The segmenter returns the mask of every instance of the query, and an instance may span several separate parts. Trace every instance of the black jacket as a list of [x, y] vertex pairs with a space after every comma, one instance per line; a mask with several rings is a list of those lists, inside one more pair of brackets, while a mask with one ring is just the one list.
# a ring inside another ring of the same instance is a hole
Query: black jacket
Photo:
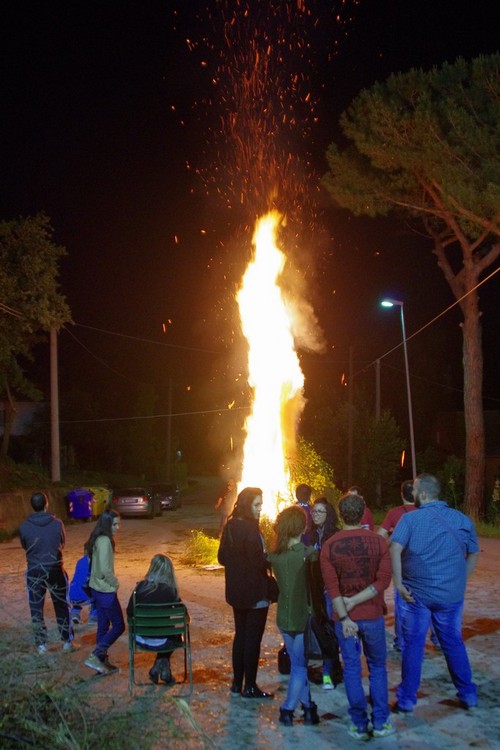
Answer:
[[267, 585], [266, 570], [268, 566], [265, 556], [263, 542], [258, 526], [258, 522], [253, 520], [232, 518], [228, 522], [224, 529], [218, 552], [218, 562], [225, 567], [226, 601], [233, 607], [239, 609], [252, 609], [258, 602], [267, 598]]
[[31, 514], [21, 525], [19, 534], [22, 547], [26, 550], [27, 565], [28, 569], [39, 567], [48, 568], [62, 565], [62, 552], [65, 542], [65, 532], [63, 522], [50, 513], [42, 511]]

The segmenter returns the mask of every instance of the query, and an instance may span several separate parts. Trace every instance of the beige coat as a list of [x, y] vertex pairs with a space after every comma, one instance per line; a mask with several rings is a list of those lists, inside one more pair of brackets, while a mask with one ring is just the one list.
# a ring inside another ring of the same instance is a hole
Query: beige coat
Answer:
[[110, 539], [106, 536], [99, 536], [94, 545], [92, 556], [90, 583], [90, 587], [100, 592], [107, 593], [116, 592], [119, 586], [119, 582], [114, 572], [114, 551]]

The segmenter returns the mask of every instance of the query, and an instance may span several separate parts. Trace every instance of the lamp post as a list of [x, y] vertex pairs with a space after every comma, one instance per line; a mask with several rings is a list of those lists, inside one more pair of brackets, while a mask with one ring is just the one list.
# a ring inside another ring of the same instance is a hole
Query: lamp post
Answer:
[[404, 306], [402, 301], [393, 299], [385, 299], [380, 303], [384, 307], [391, 308], [396, 306], [400, 308], [400, 313], [402, 332], [406, 377], [407, 395], [410, 441], [413, 479], [417, 476], [415, 447], [414, 437], [413, 416], [409, 369], [406, 337], [405, 330], [404, 312], [403, 309]]

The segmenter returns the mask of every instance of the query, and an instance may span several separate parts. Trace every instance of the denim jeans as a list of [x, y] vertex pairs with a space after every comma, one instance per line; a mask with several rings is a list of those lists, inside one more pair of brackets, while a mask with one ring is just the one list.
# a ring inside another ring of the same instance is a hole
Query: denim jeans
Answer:
[[116, 592], [107, 593], [91, 589], [95, 606], [97, 613], [97, 622], [96, 645], [94, 652], [101, 660], [106, 659], [109, 647], [114, 643], [125, 630], [124, 620], [122, 610]]
[[469, 707], [477, 706], [477, 686], [473, 683], [469, 660], [462, 636], [463, 601], [455, 603], [437, 603], [426, 606], [417, 599], [413, 604], [402, 600], [400, 610], [402, 621], [403, 644], [402, 661], [402, 678], [397, 690], [397, 702], [403, 709], [412, 710], [417, 701], [417, 691], [420, 685], [426, 635], [431, 623], [446, 660], [451, 678], [456, 688], [459, 699]]
[[[402, 628], [402, 624], [401, 603], [404, 601], [398, 591], [394, 588], [394, 645], [398, 647], [402, 651], [404, 647], [404, 642]], [[433, 626], [431, 622], [430, 629], [430, 639], [434, 646], [439, 647], [439, 642], [435, 633]]]
[[335, 627], [344, 663], [344, 683], [349, 706], [349, 714], [354, 725], [361, 731], [367, 729], [368, 721], [367, 701], [362, 681], [362, 670], [361, 655], [363, 650], [368, 668], [372, 715], [371, 719], [374, 729], [380, 729], [387, 721], [389, 716], [388, 697], [388, 685], [386, 663], [385, 619], [381, 617], [374, 620], [363, 620], [357, 621], [358, 629], [358, 637], [344, 637], [341, 623], [336, 622]]
[[311, 707], [311, 702], [310, 689], [308, 677], [307, 660], [305, 655], [304, 638], [304, 632], [289, 633], [280, 629], [284, 640], [287, 651], [290, 657], [291, 668], [286, 698], [282, 706], [284, 710], [294, 711], [300, 701], [304, 707]]

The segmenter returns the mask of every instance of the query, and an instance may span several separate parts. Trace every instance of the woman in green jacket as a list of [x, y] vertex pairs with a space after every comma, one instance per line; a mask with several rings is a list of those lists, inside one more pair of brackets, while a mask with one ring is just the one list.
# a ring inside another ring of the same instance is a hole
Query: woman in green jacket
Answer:
[[119, 669], [110, 663], [108, 657], [108, 649], [125, 630], [123, 614], [117, 595], [119, 583], [114, 571], [114, 556], [115, 544], [114, 537], [120, 528], [120, 515], [115, 511], [111, 509], [103, 512], [99, 517], [95, 527], [84, 547], [90, 559], [90, 579], [89, 583], [97, 614], [96, 646], [93, 652], [85, 661], [85, 665], [101, 674], [111, 674]]
[[286, 726], [293, 725], [294, 711], [300, 700], [304, 715], [304, 724], [318, 724], [319, 720], [316, 705], [311, 699], [305, 651], [304, 636], [309, 614], [306, 561], [317, 558], [318, 552], [312, 547], [305, 547], [300, 539], [306, 527], [307, 517], [302, 507], [295, 505], [285, 509], [278, 515], [274, 527], [276, 534], [275, 550], [268, 556], [278, 582], [279, 590], [277, 609], [277, 623], [283, 637], [291, 662], [291, 669], [286, 699], [280, 709], [279, 721]]

